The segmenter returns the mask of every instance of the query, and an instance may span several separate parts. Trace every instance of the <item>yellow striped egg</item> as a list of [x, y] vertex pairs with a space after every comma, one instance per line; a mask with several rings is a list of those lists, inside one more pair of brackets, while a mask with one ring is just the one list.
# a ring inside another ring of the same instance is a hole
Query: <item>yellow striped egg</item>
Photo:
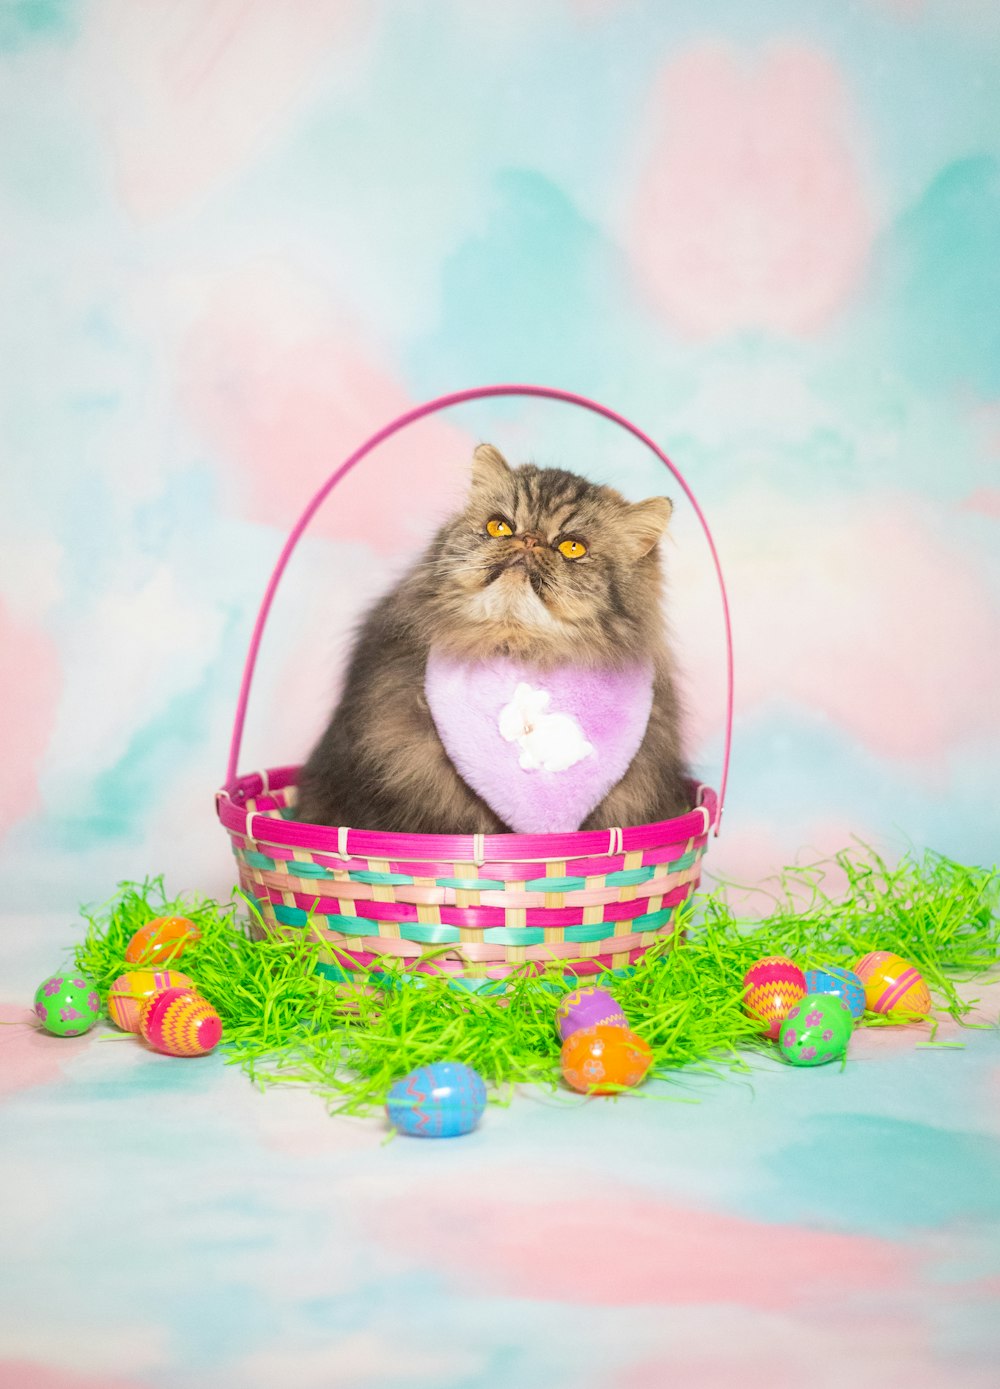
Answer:
[[109, 1014], [113, 1022], [124, 1031], [139, 1032], [142, 1003], [156, 993], [174, 987], [183, 987], [194, 991], [195, 985], [191, 979], [180, 971], [162, 970], [134, 970], [120, 976], [112, 983], [107, 1001]]
[[928, 988], [920, 972], [900, 956], [888, 951], [874, 951], [860, 958], [853, 968], [864, 985], [868, 1010], [882, 1014], [894, 1013], [918, 1017], [926, 1016], [931, 1010], [931, 1000]]

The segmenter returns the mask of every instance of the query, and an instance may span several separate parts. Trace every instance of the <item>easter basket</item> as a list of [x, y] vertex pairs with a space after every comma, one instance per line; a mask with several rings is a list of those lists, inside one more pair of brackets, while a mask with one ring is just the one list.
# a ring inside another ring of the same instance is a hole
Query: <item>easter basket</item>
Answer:
[[[727, 600], [720, 564], [708, 525], [686, 481], [653, 440], [619, 414], [584, 397], [558, 389], [526, 385], [497, 385], [456, 392], [421, 405], [383, 427], [346, 459], [317, 492], [290, 533], [269, 580], [252, 635], [240, 689], [225, 783], [216, 794], [217, 816], [229, 834], [243, 891], [256, 903], [263, 931], [290, 936], [306, 931], [325, 946], [317, 968], [342, 981], [389, 958], [414, 971], [444, 974], [472, 989], [499, 987], [515, 971], [561, 966], [570, 977], [629, 967], [657, 940], [673, 933], [673, 915], [697, 887], [710, 834], [718, 833], [726, 785], [732, 724], [732, 647]], [[534, 396], [582, 407], [622, 427], [646, 445], [673, 475], [690, 502], [708, 543], [721, 591], [727, 661], [725, 749], [719, 793], [702, 784], [690, 782], [690, 812], [662, 822], [556, 834], [436, 835], [377, 832], [346, 826], [319, 826], [293, 819], [298, 766], [285, 766], [239, 775], [237, 770], [247, 704], [262, 635], [281, 576], [305, 528], [333, 488], [381, 442], [423, 417], [461, 403], [498, 396]]]

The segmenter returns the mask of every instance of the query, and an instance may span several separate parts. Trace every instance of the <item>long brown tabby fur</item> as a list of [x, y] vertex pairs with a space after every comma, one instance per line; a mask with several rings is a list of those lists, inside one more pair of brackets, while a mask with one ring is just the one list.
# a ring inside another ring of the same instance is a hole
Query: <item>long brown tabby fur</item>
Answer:
[[[637, 658], [654, 660], [654, 702], [645, 737], [627, 772], [580, 828], [623, 826], [673, 817], [689, 809], [680, 739], [678, 703], [661, 613], [662, 577], [658, 543], [672, 512], [672, 503], [659, 497], [632, 505], [611, 487], [596, 485], [567, 471], [525, 465], [512, 469], [494, 447], [482, 444], [474, 453], [471, 491], [465, 510], [443, 525], [416, 564], [367, 616], [357, 635], [340, 702], [300, 775], [297, 816], [307, 822], [411, 833], [497, 833], [509, 829], [459, 776], [445, 752], [428, 709], [423, 686], [427, 655], [432, 644], [469, 661], [507, 653], [546, 669], [564, 662], [616, 668]], [[584, 557], [567, 561], [556, 546], [570, 535], [588, 546]], [[514, 534], [496, 539], [485, 528], [495, 517], [509, 522]]]

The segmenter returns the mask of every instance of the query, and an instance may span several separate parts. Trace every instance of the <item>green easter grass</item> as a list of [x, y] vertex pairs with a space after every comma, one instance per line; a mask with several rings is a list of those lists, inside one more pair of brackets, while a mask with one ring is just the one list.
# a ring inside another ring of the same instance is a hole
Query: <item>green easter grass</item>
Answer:
[[[560, 1088], [559, 1043], [553, 1022], [560, 997], [568, 988], [560, 967], [542, 975], [514, 974], [501, 997], [466, 991], [437, 976], [405, 977], [397, 960], [359, 976], [359, 988], [334, 983], [312, 969], [323, 947], [305, 931], [292, 938], [250, 939], [240, 914], [254, 916], [254, 905], [239, 895], [233, 904], [168, 897], [161, 878], [122, 886], [107, 906], [83, 911], [89, 927], [74, 956], [75, 966], [94, 980], [102, 995], [125, 969], [124, 950], [133, 933], [154, 915], [179, 914], [192, 918], [203, 934], [173, 966], [192, 977], [223, 1018], [223, 1052], [258, 1084], [291, 1083], [307, 1086], [321, 1095], [330, 1111], [362, 1115], [381, 1105], [392, 1082], [418, 1066], [441, 1059], [463, 1061], [478, 1070], [501, 1103], [523, 1082]], [[726, 887], [700, 895], [679, 914], [673, 934], [661, 939], [627, 975], [588, 976], [582, 983], [610, 986], [634, 1029], [652, 1045], [654, 1076], [680, 1082], [685, 1071], [749, 1070], [748, 1052], [776, 1052], [741, 1006], [743, 974], [762, 955], [788, 954], [804, 969], [850, 963], [871, 949], [896, 951], [919, 968], [932, 992], [936, 1011], [962, 1021], [973, 1006], [961, 998], [955, 985], [983, 975], [1000, 961], [1000, 878], [995, 870], [965, 866], [937, 854], [907, 855], [894, 866], [867, 848], [845, 851], [826, 864], [786, 870], [775, 890], [773, 910], [762, 920], [740, 920]], [[894, 1025], [902, 1019], [868, 1016], [865, 1025]]]

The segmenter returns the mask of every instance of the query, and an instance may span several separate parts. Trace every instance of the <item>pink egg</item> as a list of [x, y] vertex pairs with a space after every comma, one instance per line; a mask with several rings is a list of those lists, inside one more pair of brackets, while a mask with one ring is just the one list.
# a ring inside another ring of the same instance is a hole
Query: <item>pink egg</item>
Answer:
[[142, 1036], [156, 1050], [172, 1056], [195, 1056], [207, 1054], [218, 1044], [222, 1033], [221, 1020], [212, 1006], [193, 990], [182, 987], [172, 987], [148, 997], [142, 1004], [140, 1015], [140, 1028]]
[[765, 957], [754, 963], [744, 976], [744, 1006], [747, 1013], [767, 1023], [766, 1037], [777, 1040], [782, 1022], [789, 1011], [807, 993], [804, 973], [787, 957]]

